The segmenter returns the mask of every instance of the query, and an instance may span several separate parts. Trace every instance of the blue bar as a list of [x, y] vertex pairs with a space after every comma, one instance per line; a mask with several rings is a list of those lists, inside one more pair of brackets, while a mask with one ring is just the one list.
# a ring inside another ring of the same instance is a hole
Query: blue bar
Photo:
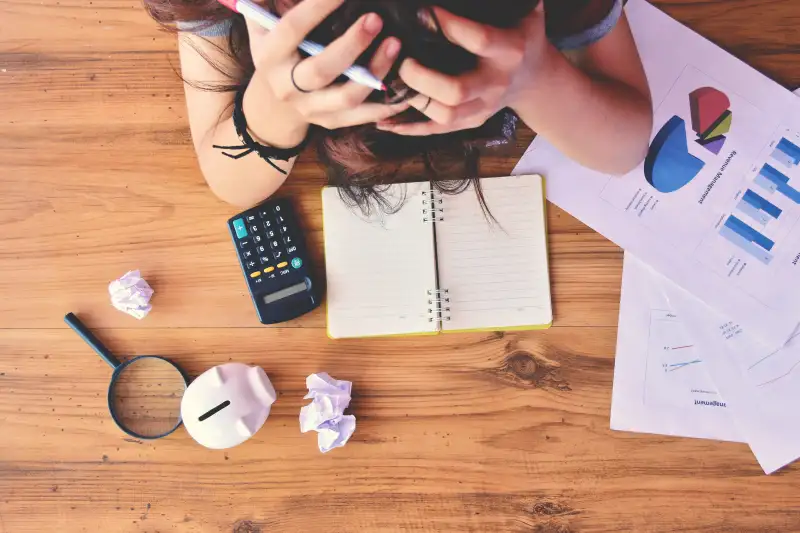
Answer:
[[724, 224], [726, 226], [746, 239], [753, 242], [766, 250], [770, 251], [774, 246], [774, 242], [761, 233], [745, 223], [733, 215], [730, 215]]
[[800, 160], [800, 149], [797, 145], [785, 138], [782, 138], [780, 142], [778, 143], [777, 148], [778, 149], [794, 159], [796, 165]]
[[781, 150], [776, 148], [772, 153], [771, 156], [773, 159], [788, 167], [796, 166], [799, 162]]
[[739, 202], [736, 208], [741, 212], [747, 215], [759, 223], [763, 228], [771, 219], [770, 215], [742, 199]]
[[752, 242], [744, 238], [739, 234], [735, 232], [727, 226], [723, 226], [719, 233], [721, 236], [759, 261], [766, 265], [770, 264], [773, 256]]
[[787, 184], [782, 184], [778, 186], [777, 191], [783, 194], [787, 197], [792, 200], [796, 203], [800, 204], [800, 191], [794, 188]]
[[768, 193], [774, 193], [777, 189], [777, 185], [771, 181], [759, 174], [754, 178], [754, 183], [765, 189]]
[[765, 164], [760, 171], [760, 175], [763, 176], [774, 183], [779, 186], [782, 184], [788, 183], [789, 179], [788, 177], [773, 167], [768, 164]]
[[753, 191], [749, 189], [744, 192], [743, 200], [757, 209], [765, 212], [773, 218], [776, 219], [781, 215], [782, 211], [781, 209], [770, 202]]

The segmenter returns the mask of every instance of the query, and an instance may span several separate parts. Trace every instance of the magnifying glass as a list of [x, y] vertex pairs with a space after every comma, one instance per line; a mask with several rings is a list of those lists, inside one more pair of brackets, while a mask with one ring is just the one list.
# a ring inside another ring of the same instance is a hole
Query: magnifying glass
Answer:
[[64, 317], [65, 322], [108, 364], [114, 369], [108, 389], [108, 405], [112, 418], [119, 428], [130, 436], [140, 439], [155, 439], [167, 436], [176, 430], [181, 424], [181, 400], [189, 382], [188, 376], [174, 363], [162, 357], [145, 355], [121, 363], [72, 312]]

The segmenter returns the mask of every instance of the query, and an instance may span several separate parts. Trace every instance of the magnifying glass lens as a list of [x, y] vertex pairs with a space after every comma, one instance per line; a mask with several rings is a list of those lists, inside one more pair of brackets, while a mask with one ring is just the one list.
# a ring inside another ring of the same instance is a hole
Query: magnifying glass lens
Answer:
[[147, 438], [155, 438], [171, 432], [181, 421], [180, 409], [181, 401], [186, 385], [184, 378], [178, 368], [168, 361], [153, 357], [142, 357], [133, 361], [118, 372], [111, 386], [110, 397], [110, 407], [117, 423], [129, 432]]

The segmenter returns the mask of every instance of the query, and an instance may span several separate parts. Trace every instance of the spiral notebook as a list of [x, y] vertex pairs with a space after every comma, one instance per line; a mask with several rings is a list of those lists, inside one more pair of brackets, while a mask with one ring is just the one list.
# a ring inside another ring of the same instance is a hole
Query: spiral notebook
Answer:
[[340, 338], [443, 333], [460, 331], [545, 329], [553, 323], [548, 268], [544, 184], [541, 175], [481, 179], [483, 192], [495, 221], [487, 219], [473, 190], [457, 195], [442, 195], [427, 183], [397, 184], [386, 191], [390, 201], [406, 199], [398, 213], [367, 216], [343, 203], [336, 188], [326, 187], [322, 193], [327, 279], [327, 309], [328, 333], [331, 338]]

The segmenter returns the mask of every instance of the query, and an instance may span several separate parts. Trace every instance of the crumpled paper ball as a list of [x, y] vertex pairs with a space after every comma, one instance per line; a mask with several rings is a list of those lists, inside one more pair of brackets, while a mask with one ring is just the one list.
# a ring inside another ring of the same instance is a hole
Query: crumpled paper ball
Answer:
[[319, 373], [308, 376], [306, 380], [306, 385], [309, 391], [304, 399], [313, 399], [310, 404], [302, 407], [300, 414], [300, 426], [302, 434], [313, 430], [318, 433], [318, 447], [323, 454], [331, 450], [345, 445], [355, 431], [356, 419], [354, 415], [343, 415], [344, 410], [348, 407], [351, 400], [352, 382], [332, 379], [327, 373]]
[[135, 270], [128, 272], [120, 278], [110, 283], [108, 288], [111, 298], [112, 305], [117, 309], [141, 320], [151, 311], [152, 307], [149, 303], [154, 291], [141, 276], [139, 270]]

